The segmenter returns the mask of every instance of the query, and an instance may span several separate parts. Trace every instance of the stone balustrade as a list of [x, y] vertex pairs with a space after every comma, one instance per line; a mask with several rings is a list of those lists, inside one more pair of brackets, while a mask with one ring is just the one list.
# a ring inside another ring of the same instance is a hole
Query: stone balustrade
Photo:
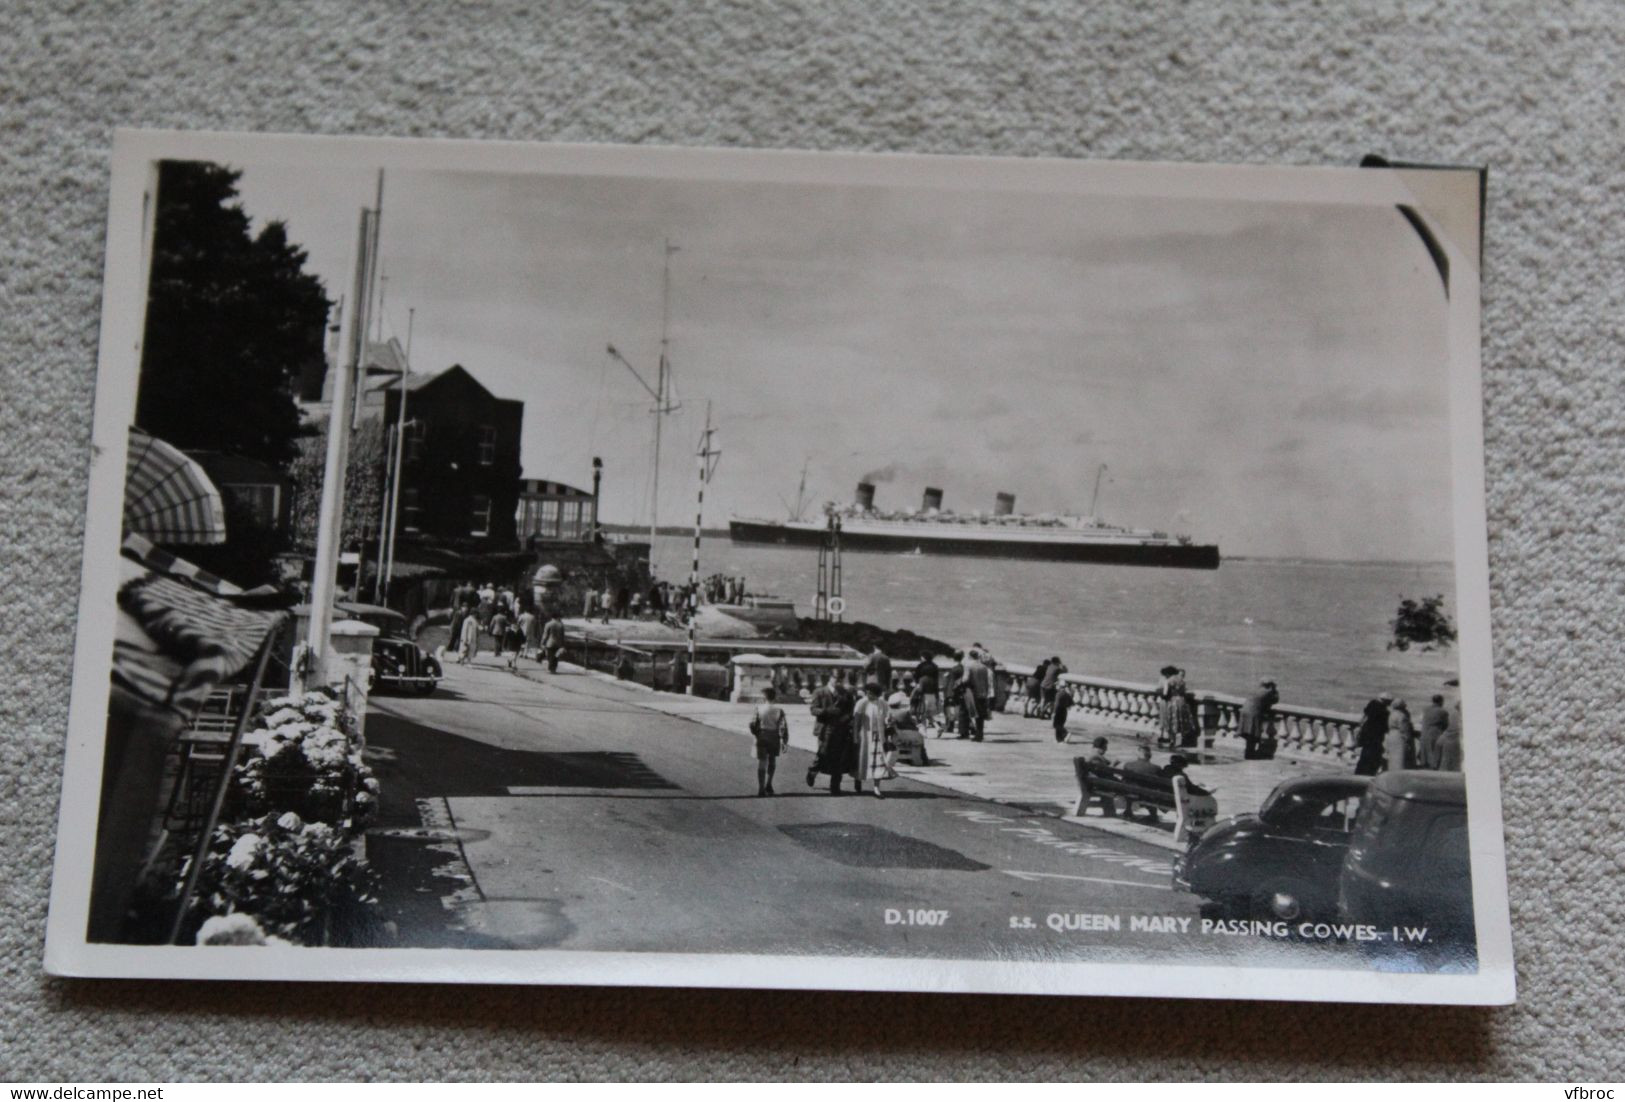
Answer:
[[[736, 702], [759, 701], [762, 688], [773, 685], [781, 700], [806, 699], [833, 672], [855, 687], [862, 683], [867, 662], [865, 658], [789, 657], [743, 654], [732, 657], [729, 698]], [[1150, 731], [1158, 728], [1161, 700], [1155, 685], [1068, 673], [1062, 677], [1075, 696], [1075, 713], [1119, 726]], [[1299, 753], [1317, 753], [1344, 759], [1352, 757], [1360, 715], [1278, 703], [1270, 714], [1280, 750]], [[1196, 714], [1203, 738], [1236, 737], [1245, 698], [1230, 694], [1198, 690], [1194, 694]], [[1025, 682], [1034, 669], [1030, 665], [1010, 663], [998, 667], [996, 705], [1007, 710], [1024, 695]], [[913, 669], [914, 662], [892, 660], [894, 687]], [[939, 657], [938, 667], [945, 672], [953, 663]]]
[[[1062, 678], [1072, 689], [1078, 713], [1122, 725], [1150, 730], [1158, 728], [1161, 702], [1157, 686], [1068, 673]], [[1270, 721], [1274, 726], [1280, 749], [1348, 758], [1355, 749], [1354, 737], [1361, 721], [1360, 715], [1279, 703], [1272, 709]], [[1195, 710], [1202, 737], [1236, 737], [1245, 698], [1231, 694], [1194, 690]]]

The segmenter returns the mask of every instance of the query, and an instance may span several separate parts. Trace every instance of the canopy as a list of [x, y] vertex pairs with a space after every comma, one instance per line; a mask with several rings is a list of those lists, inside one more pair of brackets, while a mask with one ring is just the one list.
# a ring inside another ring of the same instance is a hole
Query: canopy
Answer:
[[227, 539], [223, 497], [199, 464], [177, 449], [134, 426], [130, 427], [125, 490], [124, 521], [126, 530], [164, 544], [221, 544]]

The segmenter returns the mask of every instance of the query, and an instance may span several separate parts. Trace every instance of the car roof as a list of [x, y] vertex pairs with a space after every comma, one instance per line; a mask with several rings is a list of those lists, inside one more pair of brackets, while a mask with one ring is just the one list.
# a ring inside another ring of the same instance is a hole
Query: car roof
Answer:
[[[346, 601], [334, 601], [334, 610], [349, 616], [372, 616], [405, 622], [408, 618], [402, 613], [386, 606]], [[307, 603], [302, 603], [293, 607], [292, 611], [297, 615], [309, 615], [311, 606]]]
[[1336, 793], [1339, 798], [1363, 793], [1370, 784], [1370, 778], [1362, 776], [1315, 776], [1298, 778], [1282, 782], [1274, 791], [1275, 796], [1284, 797], [1312, 791], [1318, 793]]
[[1457, 772], [1440, 772], [1424, 770], [1401, 770], [1382, 773], [1373, 782], [1373, 788], [1394, 798], [1465, 806], [1465, 791], [1464, 774]]

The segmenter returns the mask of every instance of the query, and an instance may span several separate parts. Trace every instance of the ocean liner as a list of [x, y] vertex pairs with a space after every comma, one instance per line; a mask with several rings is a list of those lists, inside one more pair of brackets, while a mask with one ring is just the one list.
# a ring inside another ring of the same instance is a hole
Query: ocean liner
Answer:
[[844, 506], [826, 505], [823, 517], [780, 521], [731, 517], [730, 536], [735, 544], [820, 545], [838, 528], [840, 545], [845, 550], [1051, 560], [1214, 570], [1221, 561], [1215, 544], [1198, 544], [1187, 536], [1110, 525], [1090, 516], [1015, 513], [1015, 495], [999, 492], [992, 513], [958, 513], [944, 509], [941, 489], [926, 488], [920, 509], [889, 512], [875, 508], [873, 483], [861, 482], [854, 503]]

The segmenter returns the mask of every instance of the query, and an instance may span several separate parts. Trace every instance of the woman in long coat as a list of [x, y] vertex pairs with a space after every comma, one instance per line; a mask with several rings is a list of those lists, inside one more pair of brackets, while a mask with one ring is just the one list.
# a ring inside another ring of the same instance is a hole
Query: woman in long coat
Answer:
[[840, 794], [842, 776], [853, 774], [857, 767], [857, 752], [852, 736], [853, 697], [836, 674], [832, 674], [826, 683], [815, 690], [809, 702], [809, 708], [815, 720], [814, 734], [818, 744], [818, 751], [807, 775], [807, 786], [813, 786], [819, 773], [830, 776], [829, 790], [832, 795]]
[[853, 774], [856, 790], [861, 792], [864, 780], [870, 781], [876, 798], [883, 797], [881, 783], [887, 766], [888, 744], [889, 709], [881, 698], [882, 686], [876, 681], [869, 681], [864, 688], [864, 694], [854, 706], [852, 728], [857, 750], [856, 769]]

